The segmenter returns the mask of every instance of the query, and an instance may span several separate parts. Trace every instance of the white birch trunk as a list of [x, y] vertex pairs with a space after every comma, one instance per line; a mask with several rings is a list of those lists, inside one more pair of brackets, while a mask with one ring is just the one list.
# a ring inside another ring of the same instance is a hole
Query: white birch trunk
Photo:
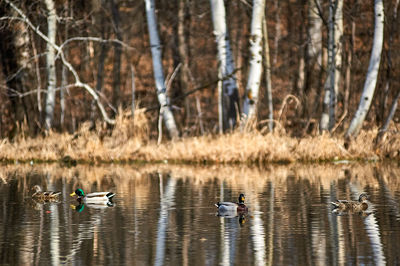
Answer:
[[176, 182], [175, 178], [171, 177], [168, 182], [165, 193], [161, 190], [163, 190], [162, 184], [160, 182], [160, 215], [158, 221], [157, 229], [156, 250], [155, 260], [154, 265], [164, 265], [165, 259], [166, 240], [169, 223], [169, 212], [171, 208], [174, 204], [175, 198]]
[[342, 14], [343, 4], [343, 0], [329, 0], [329, 29], [328, 52], [328, 74], [324, 89], [325, 90], [323, 106], [323, 112], [321, 117], [320, 126], [321, 131], [331, 130], [335, 126], [336, 107], [340, 78], [340, 70], [342, 62], [342, 57], [341, 40], [343, 32], [343, 18]]
[[352, 137], [356, 136], [359, 132], [361, 128], [371, 104], [374, 92], [376, 85], [379, 69], [381, 57], [382, 48], [383, 44], [384, 28], [384, 17], [383, 0], [375, 0], [374, 6], [375, 20], [375, 24], [373, 42], [372, 52], [369, 65], [365, 83], [358, 108], [346, 133], [346, 137]]
[[265, 0], [253, 0], [253, 7], [250, 38], [250, 65], [249, 70], [248, 81], [246, 87], [245, 99], [244, 104], [244, 114], [246, 115], [246, 119], [249, 120], [256, 118], [256, 109], [258, 101], [258, 97], [262, 70], [262, 21], [264, 14]]
[[[231, 49], [226, 23], [226, 15], [224, 1], [222, 0], [210, 0], [214, 32], [216, 40], [218, 53], [218, 64], [219, 68], [218, 72], [219, 80], [225, 77], [234, 73], [235, 66]], [[235, 103], [238, 103], [238, 91], [237, 86], [236, 77], [234, 74], [231, 78], [225, 79], [222, 83], [222, 107], [222, 111], [223, 129], [232, 128], [236, 125], [236, 119], [237, 111], [236, 113]]]
[[[47, 42], [46, 66], [47, 70], [47, 78], [48, 82], [47, 87], [47, 93], [45, 111], [45, 125], [46, 129], [51, 129], [54, 115], [55, 101], [56, 76], [55, 61], [55, 51], [54, 46]], [[47, 20], [48, 26], [48, 31], [47, 36], [50, 43], [55, 43], [57, 26], [56, 23], [56, 12], [53, 0], [45, 0], [46, 7], [48, 12]]]
[[342, 42], [341, 42], [343, 34], [343, 0], [336, 0], [335, 21], [334, 25], [334, 29], [335, 33], [334, 32], [335, 54], [335, 88], [334, 86], [335, 92], [335, 106], [336, 108], [337, 97], [339, 90], [340, 76], [341, 72], [343, 51], [342, 46]]
[[179, 134], [177, 128], [174, 117], [169, 105], [169, 98], [166, 89], [162, 63], [161, 48], [158, 32], [157, 26], [157, 22], [155, 14], [155, 5], [154, 0], [145, 0], [147, 21], [148, 28], [149, 32], [150, 40], [151, 51], [153, 60], [153, 68], [156, 88], [157, 92], [158, 100], [160, 104], [163, 117], [165, 124], [171, 138], [177, 138]]
[[262, 214], [260, 206], [258, 199], [257, 198], [254, 202], [253, 207], [254, 205], [252, 212], [253, 219], [250, 220], [252, 221], [251, 228], [251, 238], [253, 243], [254, 251], [254, 265], [266, 265], [266, 254], [265, 235], [265, 231], [263, 223]]
[[308, 34], [309, 38], [309, 42], [307, 46], [307, 57], [311, 60], [315, 60], [320, 66], [322, 63], [322, 30], [321, 32], [322, 24], [322, 20], [319, 14], [317, 5], [319, 5], [319, 0], [309, 0], [308, 17], [309, 21]]

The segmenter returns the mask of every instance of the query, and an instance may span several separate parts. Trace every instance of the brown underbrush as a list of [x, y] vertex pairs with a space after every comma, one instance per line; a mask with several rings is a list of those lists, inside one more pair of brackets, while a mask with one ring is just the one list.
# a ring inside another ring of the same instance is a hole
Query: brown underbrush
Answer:
[[85, 124], [74, 134], [49, 132], [46, 136], [33, 138], [20, 136], [13, 141], [5, 139], [0, 142], [0, 159], [4, 162], [53, 162], [58, 161], [66, 163], [100, 163], [123, 162], [159, 162], [182, 163], [237, 164], [241, 163], [252, 164], [306, 162], [322, 162], [342, 160], [380, 160], [389, 159], [400, 160], [400, 133], [395, 130], [388, 131], [383, 140], [376, 144], [377, 129], [362, 132], [352, 141], [348, 142], [341, 136], [333, 136], [326, 134], [301, 138], [294, 138], [283, 132], [278, 132], [263, 134], [256, 130], [245, 132], [238, 131], [222, 135], [209, 135], [194, 137], [188, 137], [172, 141], [165, 140], [159, 145], [149, 138], [150, 133], [147, 119], [144, 110], [136, 110], [134, 120], [128, 112], [124, 112], [116, 119], [117, 123], [113, 129], [106, 129], [101, 125], [96, 125], [95, 130], [91, 130], [89, 124]]

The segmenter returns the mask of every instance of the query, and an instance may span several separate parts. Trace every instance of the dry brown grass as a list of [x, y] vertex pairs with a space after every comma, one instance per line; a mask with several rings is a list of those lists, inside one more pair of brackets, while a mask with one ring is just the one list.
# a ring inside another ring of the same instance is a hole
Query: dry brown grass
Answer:
[[166, 141], [159, 145], [149, 139], [149, 132], [148, 119], [145, 114], [144, 110], [136, 110], [134, 122], [129, 112], [124, 112], [116, 119], [117, 123], [112, 131], [106, 129], [100, 124], [96, 126], [96, 130], [89, 130], [89, 124], [83, 124], [74, 135], [50, 132], [46, 137], [27, 138], [22, 136], [11, 142], [5, 139], [0, 142], [0, 159], [4, 161], [57, 161], [68, 156], [74, 160], [93, 163], [104, 162], [127, 162], [132, 161], [192, 163], [215, 163], [219, 164], [248, 163], [256, 163], [261, 164], [273, 162], [282, 162], [289, 163], [298, 161], [307, 162], [318, 162], [340, 160], [376, 160], [388, 158], [398, 160], [400, 159], [400, 133], [393, 129], [377, 147], [374, 140], [378, 130], [362, 132], [345, 149], [345, 140], [341, 137], [330, 136], [326, 134], [298, 139], [290, 137], [283, 132], [264, 134], [254, 130], [249, 132], [238, 132], [222, 135], [213, 135], [185, 138], [175, 141]]

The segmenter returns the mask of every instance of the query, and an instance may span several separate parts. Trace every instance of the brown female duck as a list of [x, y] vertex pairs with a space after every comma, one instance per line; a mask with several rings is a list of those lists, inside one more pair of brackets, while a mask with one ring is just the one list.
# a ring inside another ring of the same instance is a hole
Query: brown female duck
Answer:
[[36, 185], [31, 189], [35, 191], [33, 195], [32, 193], [32, 198], [39, 201], [57, 201], [59, 198], [59, 194], [60, 196], [61, 192], [45, 191], [42, 191], [42, 188], [38, 185]]
[[344, 200], [338, 200], [330, 203], [334, 206], [334, 210], [336, 210], [342, 212], [363, 212], [367, 210], [369, 205], [368, 204], [367, 199], [368, 201], [368, 196], [366, 193], [362, 193], [359, 197], [358, 201]]

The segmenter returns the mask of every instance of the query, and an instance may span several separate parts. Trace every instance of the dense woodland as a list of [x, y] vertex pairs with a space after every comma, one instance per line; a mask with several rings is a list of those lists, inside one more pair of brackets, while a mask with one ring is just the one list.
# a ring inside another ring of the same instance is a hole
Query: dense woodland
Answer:
[[[116, 117], [125, 111], [146, 110], [152, 138], [156, 138], [160, 125], [159, 121], [164, 107], [171, 110], [180, 136], [190, 136], [227, 131], [240, 126], [245, 101], [250, 99], [248, 81], [252, 56], [250, 44], [254, 37], [251, 28], [254, 19], [253, 4], [261, 1], [239, 0], [220, 1], [198, 0], [158, 0], [154, 2], [156, 23], [161, 44], [162, 68], [165, 81], [162, 86], [167, 96], [167, 105], [161, 108], [157, 98], [163, 90], [158, 90], [153, 72], [154, 57], [149, 37], [149, 16], [146, 12], [146, 5], [154, 1], [124, 0], [99, 0], [85, 1], [67, 0], [21, 1], [1, 0], [0, 5], [1, 108], [0, 115], [0, 137], [12, 137], [19, 133], [35, 136], [48, 130], [74, 132], [85, 122], [91, 122], [93, 127], [102, 125], [94, 121], [104, 121], [103, 125], [111, 130]], [[321, 117], [324, 112], [324, 99], [328, 82], [336, 87], [336, 96], [333, 117], [327, 130], [336, 134], [344, 134], [357, 110], [368, 72], [374, 38], [374, 1], [304, 0], [265, 0], [265, 25], [263, 32], [264, 41], [262, 45], [263, 62], [257, 106], [257, 119], [256, 128], [266, 131], [279, 127], [292, 136], [299, 137], [321, 133]], [[386, 122], [393, 104], [399, 101], [400, 83], [399, 77], [400, 51], [398, 0], [384, 0], [384, 38], [374, 96], [362, 129], [382, 127]], [[235, 69], [226, 75], [221, 75], [213, 18], [214, 4], [224, 2], [227, 29], [226, 38], [230, 43]], [[226, 94], [225, 80], [234, 77], [237, 83], [234, 107], [233, 123], [221, 122], [218, 114], [230, 108], [225, 105], [231, 96]], [[340, 15], [343, 25], [334, 35], [329, 26], [336, 27]], [[391, 118], [394, 129], [400, 118], [398, 109]], [[55, 34], [50, 32], [50, 23], [56, 25]], [[333, 57], [336, 58], [336, 67], [329, 67]], [[341, 7], [341, 15], [333, 13]], [[335, 82], [329, 82], [332, 72]], [[55, 57], [49, 58], [52, 49]], [[49, 44], [52, 39], [57, 47]], [[268, 98], [268, 86], [271, 92]]]

